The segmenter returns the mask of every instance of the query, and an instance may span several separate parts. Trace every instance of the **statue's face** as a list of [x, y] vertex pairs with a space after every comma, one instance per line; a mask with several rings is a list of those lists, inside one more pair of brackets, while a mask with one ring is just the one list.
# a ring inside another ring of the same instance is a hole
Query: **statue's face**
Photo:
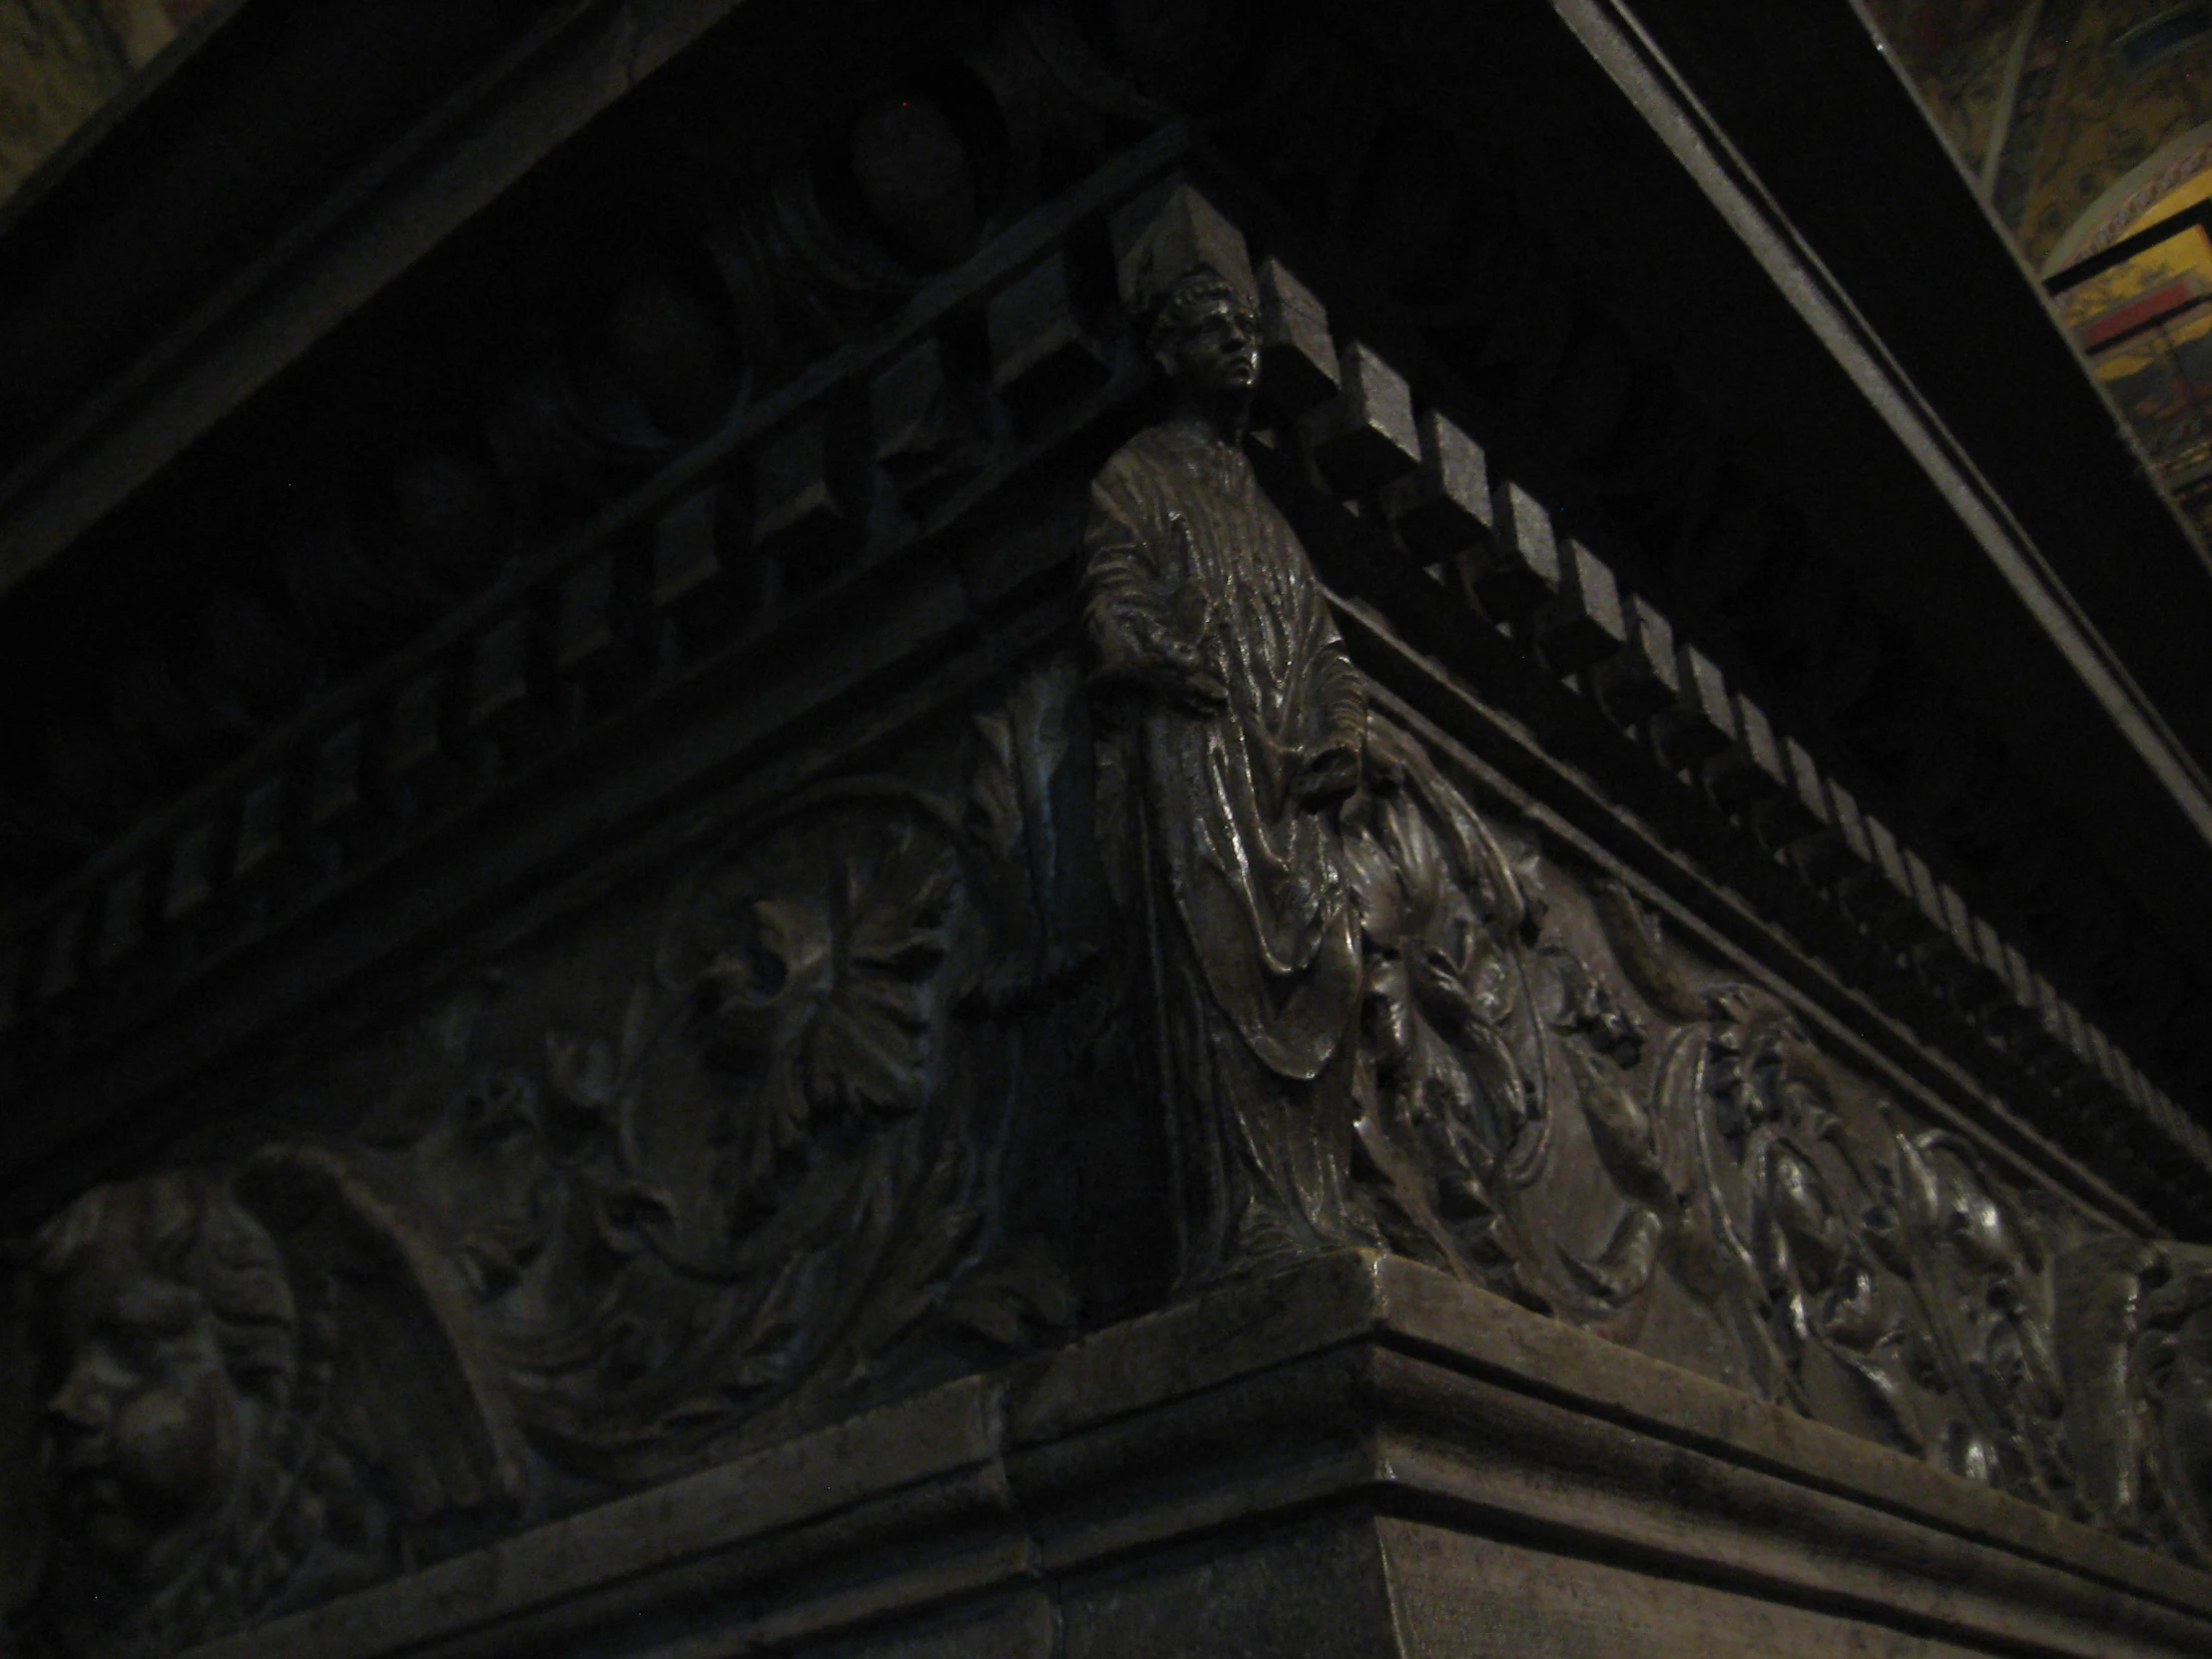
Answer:
[[166, 1566], [164, 1545], [218, 1505], [237, 1463], [242, 1408], [205, 1302], [197, 1290], [149, 1267], [129, 1239], [101, 1239], [83, 1253], [54, 1291], [55, 1349], [63, 1369], [45, 1414], [53, 1522], [62, 1545], [94, 1552], [114, 1565], [156, 1576]]
[[1225, 298], [1209, 304], [1175, 339], [1172, 373], [1178, 381], [1215, 396], [1247, 396], [1256, 388], [1259, 373], [1260, 342], [1250, 320]]

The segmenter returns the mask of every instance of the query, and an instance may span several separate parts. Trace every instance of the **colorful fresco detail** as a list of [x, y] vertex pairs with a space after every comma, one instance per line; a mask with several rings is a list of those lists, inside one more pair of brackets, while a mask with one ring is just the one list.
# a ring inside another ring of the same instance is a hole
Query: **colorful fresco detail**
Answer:
[[[2212, 198], [2212, 0], [1869, 0], [1869, 15], [1929, 110], [2029, 262], [2050, 273], [2074, 264]], [[2193, 222], [2153, 248], [2060, 293], [2060, 312], [2163, 481], [2212, 533], [2212, 238]]]
[[192, 21], [210, 9], [215, 0], [0, 0], [0, 201], [12, 196], [34, 171]]
[[2143, 177], [2118, 195], [2116, 202], [2087, 214], [2048, 256], [2043, 269], [2052, 276], [2107, 249], [2160, 217], [2175, 212], [2193, 183], [2201, 193], [2212, 186], [2212, 133], [2193, 132], [2168, 147], [2170, 153], [2143, 172]]
[[[2168, 487], [2203, 521], [2212, 513], [2212, 240], [2202, 222], [2176, 225], [2174, 234], [2109, 271], [2090, 277], [2057, 295], [2060, 312]], [[2107, 246], [2212, 201], [2212, 172], [2187, 183], [2102, 239]]]
[[[2091, 0], [2081, 6], [2061, 46], [2047, 104], [2035, 129], [2020, 127], [2014, 139], [2025, 156], [2026, 183], [2015, 213], [2006, 213], [2030, 262], [2040, 264], [2099, 202], [2107, 190], [2171, 142], [2212, 120], [2212, 30], [2186, 34], [2180, 28], [2195, 11], [2154, 0]], [[2161, 52], [2147, 55], [2141, 50], [2146, 41], [2163, 43]]]
[[[2212, 162], [2212, 146], [2182, 143], [2212, 120], [2212, 0], [1869, 0], [1868, 13], [1922, 100], [2032, 264], [2065, 263], [2092, 251], [2087, 232], [2100, 223], [2134, 224], [2158, 201]], [[2126, 213], [2108, 197], [2148, 163], [2156, 170], [2128, 191]]]

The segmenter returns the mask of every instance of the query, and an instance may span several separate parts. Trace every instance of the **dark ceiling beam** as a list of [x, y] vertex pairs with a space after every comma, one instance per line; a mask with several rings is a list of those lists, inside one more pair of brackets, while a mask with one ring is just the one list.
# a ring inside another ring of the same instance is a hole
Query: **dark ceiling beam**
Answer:
[[[1673, 372], [1758, 473], [1800, 507], [1861, 592], [1884, 603], [2061, 814], [2071, 855], [2124, 889], [2175, 953], [2201, 966], [2212, 921], [2211, 720], [2212, 583], [2198, 542], [2156, 485], [2018, 260], [1852, 6], [1825, 0], [1780, 12], [1711, 0], [1650, 0], [1635, 14], [1605, 0], [1491, 9], [1480, 32], [1436, 0], [1346, 12], [1425, 106], [1488, 149], [1521, 214], [1547, 231], [1582, 290]], [[2206, 1075], [2175, 1079], [2202, 1098]]]
[[2193, 528], [2149, 478], [2149, 463], [2115, 409], [2098, 389], [2035, 278], [1919, 102], [1896, 59], [1849, 0], [1821, 0], [1760, 12], [1715, 0], [1641, 0], [1632, 8], [1591, 0], [1569, 0], [1561, 15], [1645, 41], [1664, 61], [1832, 286], [2013, 521], [2009, 528], [2086, 630], [2101, 637], [2166, 725], [2202, 759], [2212, 727], [2212, 564]]
[[573, 0], [425, 8], [408, 0], [333, 8], [247, 5], [125, 113], [0, 226], [0, 383], [15, 389], [0, 419], [0, 595], [64, 552], [193, 444], [599, 115], [740, 7], [743, 0]]

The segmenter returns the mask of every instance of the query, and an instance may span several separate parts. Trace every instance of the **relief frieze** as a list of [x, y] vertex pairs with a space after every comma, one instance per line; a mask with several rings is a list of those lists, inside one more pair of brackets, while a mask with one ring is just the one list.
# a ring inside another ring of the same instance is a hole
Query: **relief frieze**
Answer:
[[0, 1652], [88, 1656], [166, 1653], [1035, 1349], [1223, 1280], [1342, 1250], [1385, 1251], [1972, 1480], [2199, 1564], [2212, 1565], [2212, 1249], [2133, 1236], [1850, 1052], [1774, 986], [1716, 949], [1370, 687], [1296, 533], [1254, 476], [1245, 431], [1263, 348], [1248, 272], [1157, 263], [1139, 279], [1176, 407], [1099, 470], [1084, 539], [1080, 637], [999, 682], [987, 697], [842, 764], [434, 994], [393, 1027], [269, 1078], [259, 1125], [83, 1195], [23, 1244], [5, 1331], [16, 1498], [0, 1514], [0, 1586], [13, 1600]]
[[1998, 1163], [1965, 1134], [1917, 1121], [1871, 1081], [1841, 1068], [1773, 991], [1694, 961], [1620, 879], [1562, 859], [1475, 806], [1413, 734], [1367, 707], [1303, 546], [1256, 484], [1243, 448], [1262, 352], [1262, 326], [1243, 280], [1203, 262], [1153, 289], [1151, 347], [1177, 394], [1175, 413], [1115, 454], [1092, 488], [1085, 611], [1098, 719], [1102, 838], [1117, 869], [1133, 997], [1128, 1039], [1150, 1058], [1172, 1145], [1180, 1282], [1189, 1285], [1300, 1253], [1378, 1243], [1643, 1350], [2049, 1507], [2202, 1558], [2202, 1272], [2193, 1247], [2129, 1243]]

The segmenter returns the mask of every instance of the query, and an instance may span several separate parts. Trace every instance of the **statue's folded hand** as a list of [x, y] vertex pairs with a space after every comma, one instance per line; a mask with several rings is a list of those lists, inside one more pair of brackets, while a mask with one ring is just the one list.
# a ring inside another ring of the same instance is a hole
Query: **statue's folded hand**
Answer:
[[1299, 781], [1299, 797], [1307, 806], [1324, 806], [1344, 799], [1357, 792], [1361, 777], [1361, 758], [1359, 750], [1353, 743], [1339, 740], [1314, 747], [1304, 756]]
[[1187, 669], [1176, 672], [1162, 689], [1173, 700], [1192, 713], [1209, 714], [1224, 708], [1229, 700], [1228, 688], [1221, 677], [1203, 664], [1194, 664]]
[[1135, 675], [1161, 697], [1194, 713], [1212, 713], [1228, 703], [1228, 687], [1198, 646], [1159, 626], [1146, 630], [1140, 640]]

